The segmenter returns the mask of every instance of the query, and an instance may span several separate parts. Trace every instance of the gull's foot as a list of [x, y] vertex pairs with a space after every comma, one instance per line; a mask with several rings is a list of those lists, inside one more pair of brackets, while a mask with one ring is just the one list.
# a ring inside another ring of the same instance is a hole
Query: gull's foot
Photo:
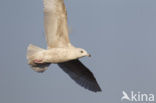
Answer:
[[44, 62], [40, 59], [36, 59], [32, 61], [35, 63], [42, 63]]

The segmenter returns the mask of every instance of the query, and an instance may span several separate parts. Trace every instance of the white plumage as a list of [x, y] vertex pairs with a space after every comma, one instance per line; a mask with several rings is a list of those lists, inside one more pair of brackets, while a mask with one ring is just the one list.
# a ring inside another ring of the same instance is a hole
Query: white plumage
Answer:
[[79, 58], [86, 56], [91, 56], [83, 49], [74, 47], [70, 42], [69, 39], [68, 34], [67, 15], [66, 9], [63, 0], [43, 0], [44, 8], [44, 21], [45, 33], [47, 44], [47, 49], [43, 49], [38, 47], [31, 44], [28, 47], [27, 51], [27, 55], [28, 63], [34, 71], [39, 72], [43, 72], [48, 69], [48, 66], [53, 63], [58, 64], [72, 79], [80, 85], [92, 91], [96, 92], [101, 90], [94, 76], [78, 59]]

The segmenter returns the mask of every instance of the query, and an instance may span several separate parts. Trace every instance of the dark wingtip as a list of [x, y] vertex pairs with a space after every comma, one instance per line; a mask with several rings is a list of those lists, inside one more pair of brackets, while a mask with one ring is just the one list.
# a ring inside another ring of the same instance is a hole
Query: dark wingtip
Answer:
[[[79, 85], [92, 92], [96, 92], [94, 93], [98, 92], [102, 92], [102, 90], [95, 79], [95, 81], [93, 81], [81, 80], [80, 78], [78, 79], [79, 78], [75, 79], [75, 82], [79, 84]], [[73, 79], [74, 79], [74, 78], [73, 77]]]
[[99, 88], [94, 92], [102, 92], [102, 90], [103, 89]]
[[102, 90], [99, 86], [99, 85], [96, 86], [92, 88], [85, 88], [93, 92], [97, 93], [98, 92], [102, 92]]
[[95, 92], [102, 92], [102, 90], [98, 85], [98, 87]]

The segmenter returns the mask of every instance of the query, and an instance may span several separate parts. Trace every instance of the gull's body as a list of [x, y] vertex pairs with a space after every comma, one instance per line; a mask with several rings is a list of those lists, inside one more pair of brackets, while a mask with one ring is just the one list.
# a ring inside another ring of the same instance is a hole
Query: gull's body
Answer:
[[37, 72], [43, 72], [47, 69], [50, 64], [57, 64], [76, 82], [80, 85], [92, 91], [96, 92], [101, 90], [97, 83], [96, 79], [95, 79], [93, 74], [81, 63], [78, 59], [85, 56], [91, 56], [83, 49], [74, 47], [70, 42], [69, 39], [68, 34], [67, 15], [65, 6], [63, 0], [43, 0], [44, 4], [44, 21], [45, 33], [47, 44], [47, 49], [43, 49], [38, 47], [31, 44], [28, 47], [27, 55], [28, 63], [32, 68], [34, 70]]
[[[32, 60], [43, 60], [40, 62], [53, 63], [60, 63], [75, 59], [78, 59], [79, 57], [79, 53], [78, 49], [80, 48], [69, 47], [65, 48], [54, 48], [46, 50], [45, 49], [37, 48], [40, 50], [37, 52], [32, 52], [35, 54], [31, 54], [27, 53], [30, 55], [33, 55], [29, 57], [29, 64], [31, 64], [35, 61]], [[37, 47], [33, 46], [35, 45], [30, 44], [29, 47], [29, 49], [31, 49], [35, 47], [35, 51]]]

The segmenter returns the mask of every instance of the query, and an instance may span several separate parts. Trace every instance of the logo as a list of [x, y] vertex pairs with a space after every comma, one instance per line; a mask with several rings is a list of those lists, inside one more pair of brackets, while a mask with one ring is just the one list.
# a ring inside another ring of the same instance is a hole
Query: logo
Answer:
[[154, 103], [155, 99], [155, 95], [151, 93], [147, 93], [137, 92], [132, 91], [128, 93], [124, 91], [122, 91], [122, 95], [124, 96], [121, 97], [121, 101], [131, 101], [131, 103], [133, 102], [137, 102], [142, 103], [140, 102], [145, 103]]

